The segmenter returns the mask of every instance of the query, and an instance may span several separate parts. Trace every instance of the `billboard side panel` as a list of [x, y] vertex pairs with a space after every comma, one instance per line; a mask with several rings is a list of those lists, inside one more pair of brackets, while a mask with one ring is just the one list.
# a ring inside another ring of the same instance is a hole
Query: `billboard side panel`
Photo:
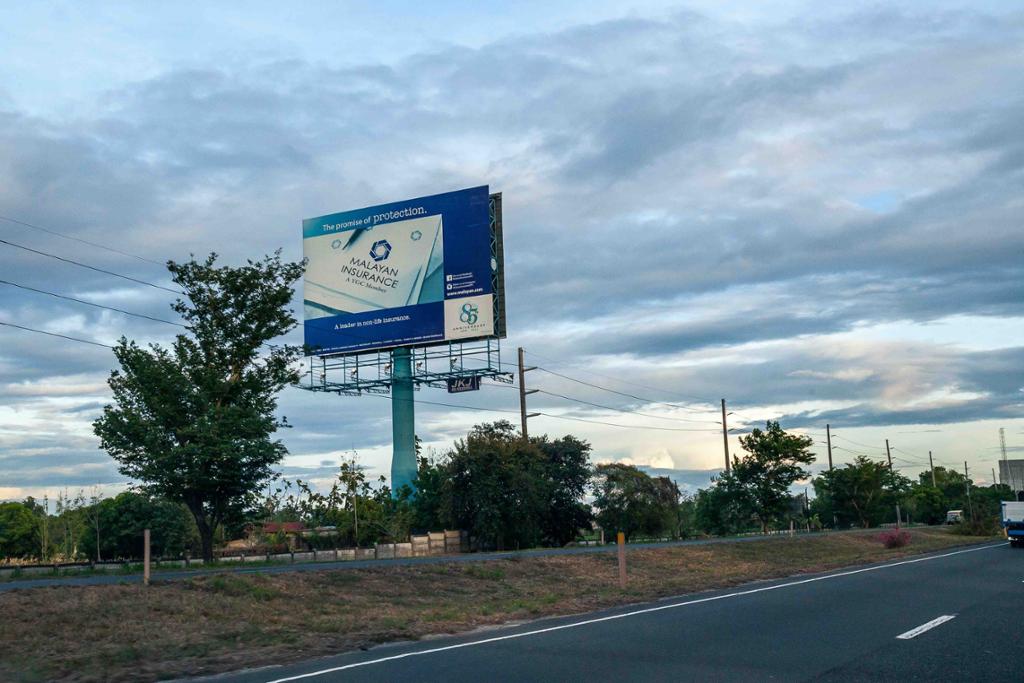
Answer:
[[494, 336], [501, 338], [506, 338], [506, 320], [504, 270], [503, 237], [502, 216], [502, 197], [501, 193], [490, 194], [491, 245], [492, 257], [492, 280], [494, 323]]

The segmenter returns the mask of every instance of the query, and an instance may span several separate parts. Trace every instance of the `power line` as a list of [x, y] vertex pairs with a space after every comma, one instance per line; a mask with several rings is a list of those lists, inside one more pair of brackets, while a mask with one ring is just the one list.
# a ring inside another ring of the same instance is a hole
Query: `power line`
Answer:
[[160, 266], [164, 266], [165, 264], [155, 260], [139, 255], [102, 244], [69, 235], [35, 224], [5, 216], [0, 215], [1, 220], [27, 227], [70, 240], [91, 246], [121, 255], [129, 257]]
[[114, 307], [103, 305], [69, 296], [16, 283], [6, 280], [0, 278], [0, 284], [4, 284], [25, 290], [77, 303], [120, 313], [126, 315], [146, 319], [179, 327], [186, 328], [184, 324], [155, 317], [144, 314], [136, 313]]
[[861, 443], [837, 434], [833, 432], [832, 435], [834, 438], [838, 438], [844, 441], [863, 447], [867, 448], [872, 449], [878, 448], [880, 450], [884, 450], [881, 446], [877, 446]]
[[656, 404], [663, 405], [678, 409], [701, 413], [710, 412], [706, 410], [702, 410], [678, 404], [659, 401], [624, 392], [622, 392], [556, 372], [543, 367], [538, 367], [537, 369], [548, 374], [555, 376], [586, 386], [651, 404]]
[[[668, 391], [662, 388], [652, 386], [626, 380], [606, 374], [596, 372], [592, 370], [580, 368], [585, 373], [611, 380], [624, 384], [635, 386], [641, 388], [672, 394], [688, 399], [704, 403], [710, 403], [714, 405], [715, 401], [699, 397], [688, 395], [675, 391]], [[576, 363], [568, 361], [551, 358], [528, 350], [525, 352], [536, 357], [553, 363], [578, 367]]]
[[47, 252], [35, 249], [0, 238], [0, 243], [46, 257], [51, 258], [97, 272], [137, 283], [176, 294], [184, 295], [184, 292], [170, 288], [147, 281], [90, 265]]
[[698, 420], [683, 418], [675, 418], [666, 416], [654, 415], [626, 409], [619, 408], [591, 402], [581, 399], [552, 392], [542, 389], [537, 389], [538, 392], [551, 396], [602, 409], [611, 410], [623, 413], [632, 414], [650, 418], [672, 421], [679, 421], [695, 423], [702, 423], [707, 422], [716, 424], [718, 423], [707, 420]]
[[[626, 425], [573, 417], [541, 412], [541, 416], [557, 419], [588, 423], [627, 429], [667, 431], [683, 431], [687, 432], [702, 431], [718, 431], [716, 430], [700, 430]], [[440, 406], [460, 409], [518, 415], [520, 411], [504, 409], [470, 406], [418, 399], [398, 399], [378, 394], [367, 394], [382, 399], [405, 401], [410, 401], [415, 404]], [[290, 385], [299, 388], [297, 385]]]
[[[699, 431], [718, 431], [674, 428], [650, 427], [627, 425], [585, 419], [547, 413], [541, 413], [541, 415], [555, 419], [574, 421], [630, 429], [665, 431], [684, 431], [688, 432]], [[0, 325], [60, 338], [71, 341], [112, 349], [115, 347], [106, 344], [28, 327], [6, 322], [0, 320]], [[431, 405], [468, 410], [517, 414], [517, 411], [452, 404], [441, 402], [412, 399], [413, 403]], [[391, 397], [379, 396], [380, 398], [390, 398], [390, 400], [409, 400]], [[378, 396], [374, 393], [370, 396]]]
[[[578, 368], [583, 372], [592, 375], [605, 378], [620, 383], [659, 392], [673, 394], [689, 400], [716, 405], [716, 400], [684, 394], [677, 391], [669, 391], [662, 388], [630, 381], [610, 375], [579, 367], [578, 363], [546, 357], [531, 351], [525, 352], [540, 359], [554, 363]], [[686, 406], [661, 402], [646, 398], [633, 396], [629, 394], [624, 394], [649, 403], [661, 403], [675, 407], [696, 412], [705, 412]], [[755, 422], [761, 418], [752, 418], [736, 411], [730, 412], [746, 422]], [[621, 393], [604, 387], [599, 387], [614, 393]]]
[[[0, 244], [4, 244], [31, 252], [38, 255], [50, 258], [91, 270], [166, 291], [183, 296], [188, 296], [185, 292], [167, 287], [151, 282], [94, 266], [70, 259], [65, 258], [58, 255], [17, 244], [0, 238]], [[355, 335], [350, 332], [340, 332], [336, 330], [321, 330], [329, 334], [351, 339], [368, 341], [368, 338]], [[296, 320], [296, 326], [306, 327], [304, 322]]]
[[540, 415], [556, 419], [569, 420], [574, 421], [629, 429], [665, 431], [680, 432], [699, 432], [708, 431], [717, 432], [717, 429], [705, 430], [677, 428], [655, 427], [626, 425], [578, 418], [562, 415], [557, 415], [541, 412]]
[[111, 349], [116, 347], [98, 342], [46, 331], [38, 329], [3, 321], [0, 321], [0, 325], [59, 338], [106, 348]]

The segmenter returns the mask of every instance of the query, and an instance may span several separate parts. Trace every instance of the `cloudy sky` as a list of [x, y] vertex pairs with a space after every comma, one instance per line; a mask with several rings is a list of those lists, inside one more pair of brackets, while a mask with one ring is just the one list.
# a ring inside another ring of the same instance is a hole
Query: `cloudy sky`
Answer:
[[[170, 284], [161, 262], [216, 251], [233, 263], [281, 248], [288, 258], [301, 258], [301, 218], [481, 184], [503, 193], [509, 306], [505, 361], [525, 346], [535, 388], [533, 433], [577, 434], [593, 442], [596, 458], [680, 470], [682, 479], [697, 486], [723, 461], [716, 402], [727, 398], [736, 435], [770, 417], [823, 441], [826, 422], [835, 431], [835, 461], [883, 456], [887, 437], [900, 470], [915, 477], [933, 450], [937, 463], [970, 467], [976, 481], [990, 481], [1003, 426], [1011, 455], [1024, 450], [1024, 10], [1008, 2], [845, 3], [825, 12], [821, 3], [589, 2], [520, 2], [492, 10], [467, 2], [303, 5], [249, 2], [245, 12], [201, 3], [25, 3], [0, 15], [0, 279], [0, 321], [107, 344], [121, 336], [166, 343], [177, 328], [16, 288], [16, 284], [167, 319], [172, 295], [160, 289], [47, 258], [19, 245], [157, 284]], [[97, 486], [112, 492], [125, 483], [89, 426], [109, 397], [105, 382], [114, 361], [108, 349], [2, 326], [0, 330], [0, 499]], [[286, 475], [323, 478], [354, 448], [374, 474], [389, 471], [391, 414], [387, 400], [323, 395], [288, 389], [280, 402], [288, 421]], [[416, 397], [495, 411], [417, 406], [418, 434], [439, 451], [478, 421], [517, 416], [517, 392], [497, 386], [458, 398], [427, 388]]]

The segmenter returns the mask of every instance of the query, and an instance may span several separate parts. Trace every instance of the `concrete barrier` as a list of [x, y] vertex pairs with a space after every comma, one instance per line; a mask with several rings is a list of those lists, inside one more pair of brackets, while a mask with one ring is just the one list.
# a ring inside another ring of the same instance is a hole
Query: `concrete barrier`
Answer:
[[445, 533], [443, 532], [431, 532], [428, 534], [429, 540], [429, 555], [440, 555], [445, 553]]

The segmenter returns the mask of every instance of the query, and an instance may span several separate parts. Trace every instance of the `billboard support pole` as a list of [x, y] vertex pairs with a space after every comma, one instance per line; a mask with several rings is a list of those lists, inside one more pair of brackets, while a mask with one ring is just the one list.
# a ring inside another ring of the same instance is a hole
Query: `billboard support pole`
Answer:
[[402, 486], [407, 485], [415, 492], [414, 482], [417, 474], [417, 465], [415, 449], [415, 429], [412, 366], [410, 349], [406, 347], [392, 349], [392, 384], [391, 389], [392, 403], [393, 451], [391, 473], [392, 495], [396, 497]]

